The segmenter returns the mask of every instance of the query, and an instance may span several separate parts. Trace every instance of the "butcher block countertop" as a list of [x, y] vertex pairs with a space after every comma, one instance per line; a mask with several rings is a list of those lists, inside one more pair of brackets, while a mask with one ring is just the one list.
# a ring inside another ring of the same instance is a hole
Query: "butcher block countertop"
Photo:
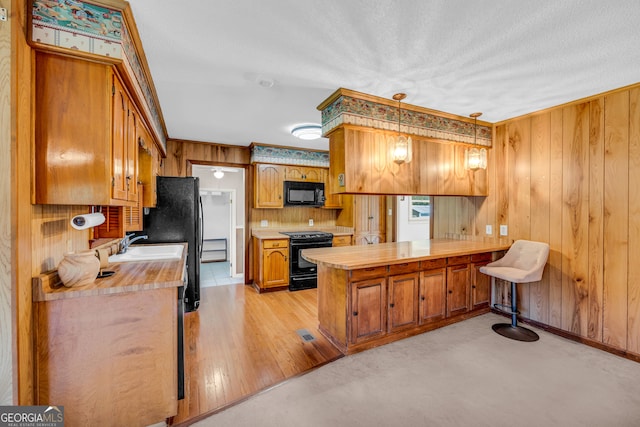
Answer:
[[396, 242], [371, 245], [346, 246], [338, 247], [306, 249], [302, 251], [302, 257], [308, 261], [334, 269], [350, 270], [417, 261], [506, 250], [511, 246], [511, 242], [506, 240], [468, 240], [446, 239], [436, 239], [405, 242]]
[[62, 284], [56, 271], [45, 273], [33, 278], [33, 301], [37, 302], [102, 295], [106, 295], [182, 286], [187, 254], [187, 244], [184, 243], [182, 258], [178, 260], [166, 260], [110, 263], [108, 267], [102, 270], [116, 272], [112, 276], [95, 280], [93, 283], [84, 286], [67, 288]]

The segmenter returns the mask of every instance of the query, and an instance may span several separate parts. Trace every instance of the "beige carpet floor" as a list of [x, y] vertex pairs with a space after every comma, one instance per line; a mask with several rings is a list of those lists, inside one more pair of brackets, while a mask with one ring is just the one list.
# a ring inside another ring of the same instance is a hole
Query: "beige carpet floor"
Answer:
[[640, 364], [539, 330], [540, 340], [533, 343], [518, 342], [499, 336], [491, 330], [492, 323], [508, 321], [502, 316], [487, 314], [463, 322], [341, 359], [277, 386], [195, 424], [200, 427], [227, 426], [241, 427], [374, 426], [590, 426], [598, 427], [640, 426]]

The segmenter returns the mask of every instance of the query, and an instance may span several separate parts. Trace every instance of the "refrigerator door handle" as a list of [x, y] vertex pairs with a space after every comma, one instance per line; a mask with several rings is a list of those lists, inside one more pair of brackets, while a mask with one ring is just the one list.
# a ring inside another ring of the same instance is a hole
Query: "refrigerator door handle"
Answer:
[[198, 256], [198, 261], [200, 260], [202, 256], [203, 246], [203, 214], [203, 210], [202, 199], [200, 196], [198, 197], [199, 203], [200, 214], [199, 218], [200, 238], [198, 252], [199, 258]]

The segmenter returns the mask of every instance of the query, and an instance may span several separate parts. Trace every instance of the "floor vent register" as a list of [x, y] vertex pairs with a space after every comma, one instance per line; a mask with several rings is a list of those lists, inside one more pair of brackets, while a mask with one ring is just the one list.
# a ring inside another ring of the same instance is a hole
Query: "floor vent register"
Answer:
[[304, 329], [300, 329], [295, 332], [302, 338], [303, 341], [308, 342], [314, 341], [316, 339], [308, 330]]

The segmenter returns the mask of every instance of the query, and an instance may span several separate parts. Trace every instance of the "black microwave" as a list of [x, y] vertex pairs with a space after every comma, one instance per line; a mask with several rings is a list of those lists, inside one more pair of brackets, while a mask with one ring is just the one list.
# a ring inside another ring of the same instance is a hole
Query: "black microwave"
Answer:
[[284, 206], [305, 206], [320, 207], [324, 205], [325, 198], [324, 193], [324, 183], [310, 182], [284, 181]]

